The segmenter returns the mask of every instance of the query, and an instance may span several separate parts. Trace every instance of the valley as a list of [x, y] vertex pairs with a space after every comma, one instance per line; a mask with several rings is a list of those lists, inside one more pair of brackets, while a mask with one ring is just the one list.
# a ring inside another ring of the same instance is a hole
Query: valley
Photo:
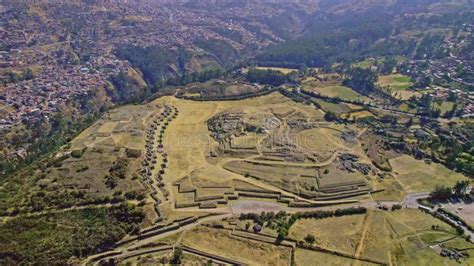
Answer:
[[209, 0], [183, 1], [153, 0], [113, 1], [91, 0], [57, 1], [7, 0], [0, 4], [0, 221], [0, 265], [203, 265], [472, 265], [474, 256], [473, 190], [474, 166], [474, 89], [472, 85], [474, 32], [472, 0], [383, 0], [367, 1], [345, 0]]

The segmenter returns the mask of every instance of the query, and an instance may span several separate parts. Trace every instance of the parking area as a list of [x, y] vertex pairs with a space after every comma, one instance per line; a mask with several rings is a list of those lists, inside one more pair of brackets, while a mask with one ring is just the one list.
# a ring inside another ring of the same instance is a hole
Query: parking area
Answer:
[[448, 211], [453, 213], [457, 215], [466, 221], [469, 225], [474, 225], [474, 204], [472, 203], [467, 203], [460, 201], [458, 202], [449, 203], [445, 204], [442, 204], [442, 207]]

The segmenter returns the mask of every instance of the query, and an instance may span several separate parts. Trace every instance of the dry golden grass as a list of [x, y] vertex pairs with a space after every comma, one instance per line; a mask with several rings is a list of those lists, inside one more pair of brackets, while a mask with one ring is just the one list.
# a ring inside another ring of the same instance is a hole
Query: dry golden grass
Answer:
[[305, 219], [297, 221], [290, 229], [289, 236], [294, 239], [302, 242], [308, 234], [314, 235], [316, 239], [316, 245], [323, 247], [327, 249], [335, 250], [349, 254], [354, 254], [356, 247], [360, 240], [361, 236], [362, 227], [364, 219], [364, 215], [357, 215], [353, 216], [336, 217], [324, 219]]
[[97, 130], [97, 133], [100, 134], [105, 134], [107, 135], [111, 133], [111, 132], [114, 128], [117, 123], [115, 122], [106, 122], [100, 126]]
[[251, 265], [289, 265], [291, 254], [290, 248], [249, 240], [230, 236], [230, 231], [214, 229], [205, 227], [199, 227], [186, 232], [182, 237], [182, 244], [202, 251], [226, 257]]
[[264, 70], [273, 70], [281, 72], [284, 74], [288, 74], [292, 72], [296, 72], [299, 70], [297, 69], [286, 68], [270, 67], [258, 67], [255, 69]]
[[[414, 265], [427, 265], [432, 262], [434, 266], [443, 262], [442, 258], [433, 251], [429, 246], [430, 244], [453, 237], [455, 232], [450, 226], [431, 216], [418, 210], [412, 209], [404, 209], [402, 210], [393, 212], [373, 211], [367, 223], [367, 231], [361, 248], [362, 256], [387, 262], [391, 260], [395, 264], [405, 264], [408, 262]], [[431, 230], [431, 225], [438, 225], [440, 228], [449, 232], [437, 231]]]
[[390, 160], [390, 164], [392, 165], [395, 176], [407, 192], [432, 191], [437, 185], [452, 186], [458, 181], [463, 180], [468, 180], [468, 178], [461, 174], [453, 171], [440, 164], [432, 163], [428, 164], [423, 161], [414, 159], [414, 158], [407, 155], [404, 155]]
[[314, 116], [319, 114], [318, 110], [301, 105], [294, 102], [278, 93], [274, 93], [266, 96], [238, 101], [231, 101], [221, 102], [217, 101], [207, 102], [202, 102], [177, 99], [173, 97], [164, 97], [156, 100], [155, 103], [168, 103], [177, 107], [179, 111], [179, 115], [169, 126], [165, 134], [164, 141], [164, 145], [169, 155], [169, 172], [174, 173], [171, 175], [166, 175], [167, 181], [174, 181], [197, 170], [214, 173], [207, 178], [220, 182], [234, 178], [242, 178], [242, 176], [230, 172], [208, 162], [206, 158], [213, 149], [214, 151], [218, 144], [211, 136], [207, 126], [207, 120], [216, 114], [228, 109], [243, 110], [247, 113], [251, 113], [260, 114], [264, 109], [291, 107]]
[[406, 194], [403, 188], [398, 181], [394, 178], [388, 176], [383, 179], [376, 178], [376, 180], [371, 181], [372, 187], [376, 190], [384, 189], [384, 191], [371, 194], [374, 200], [387, 201], [402, 201]]
[[321, 154], [330, 155], [339, 150], [347, 148], [341, 143], [340, 136], [340, 132], [333, 129], [327, 128], [314, 128], [299, 132], [296, 136], [296, 143], [301, 146], [308, 149]]
[[[303, 266], [310, 265], [326, 265], [330, 266], [347, 265], [353, 265], [356, 261], [352, 259], [320, 252], [312, 251], [304, 249], [297, 248], [295, 251], [295, 264]], [[368, 264], [364, 263], [364, 265], [371, 265], [373, 264]]]
[[357, 111], [359, 112], [355, 112], [349, 113], [346, 117], [349, 119], [356, 119], [368, 117], [374, 117], [376, 116], [372, 113], [368, 111]]

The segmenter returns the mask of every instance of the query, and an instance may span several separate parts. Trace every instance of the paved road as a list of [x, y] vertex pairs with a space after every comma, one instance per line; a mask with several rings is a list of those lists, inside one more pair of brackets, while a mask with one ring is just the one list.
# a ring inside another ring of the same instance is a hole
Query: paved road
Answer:
[[401, 203], [403, 207], [414, 208], [418, 208], [419, 205], [418, 202], [419, 199], [427, 198], [428, 197], [430, 193], [428, 192], [419, 192], [417, 193], [413, 193], [407, 194], [405, 198]]

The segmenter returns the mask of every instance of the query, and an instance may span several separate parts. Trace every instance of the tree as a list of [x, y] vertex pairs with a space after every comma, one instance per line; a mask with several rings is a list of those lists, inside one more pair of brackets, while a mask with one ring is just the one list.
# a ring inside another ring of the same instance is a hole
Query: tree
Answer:
[[443, 201], [445, 201], [452, 197], [453, 195], [452, 189], [448, 187], [442, 186], [436, 186], [435, 190], [430, 193], [430, 198], [433, 199]]
[[288, 234], [288, 230], [286, 226], [283, 225], [279, 227], [277, 241], [279, 243], [281, 243], [287, 235]]
[[23, 75], [23, 79], [26, 80], [30, 80], [34, 78], [34, 76], [33, 72], [29, 67]]
[[304, 239], [306, 243], [310, 244], [312, 245], [316, 240], [314, 236], [315, 235], [309, 234], [304, 238]]
[[391, 210], [393, 211], [402, 209], [402, 205], [398, 204], [394, 204], [393, 206], [392, 204]]
[[381, 74], [390, 74], [392, 73], [394, 68], [395, 68], [397, 64], [397, 60], [393, 57], [388, 57], [382, 64], [381, 68], [380, 69]]
[[455, 195], [459, 197], [463, 197], [466, 191], [469, 186], [469, 181], [465, 180], [461, 181], [458, 181], [453, 188], [454, 192]]
[[337, 120], [337, 116], [334, 112], [330, 111], [329, 111], [325, 113], [324, 118], [327, 121], [333, 121]]
[[181, 264], [182, 260], [182, 249], [177, 247], [178, 248], [175, 248], [173, 253], [173, 257], [171, 261], [171, 264], [176, 265]]
[[378, 79], [378, 75], [369, 69], [359, 68], [351, 68], [347, 73], [348, 77], [343, 81], [343, 85], [347, 86], [363, 94], [371, 94], [375, 89], [375, 84]]

